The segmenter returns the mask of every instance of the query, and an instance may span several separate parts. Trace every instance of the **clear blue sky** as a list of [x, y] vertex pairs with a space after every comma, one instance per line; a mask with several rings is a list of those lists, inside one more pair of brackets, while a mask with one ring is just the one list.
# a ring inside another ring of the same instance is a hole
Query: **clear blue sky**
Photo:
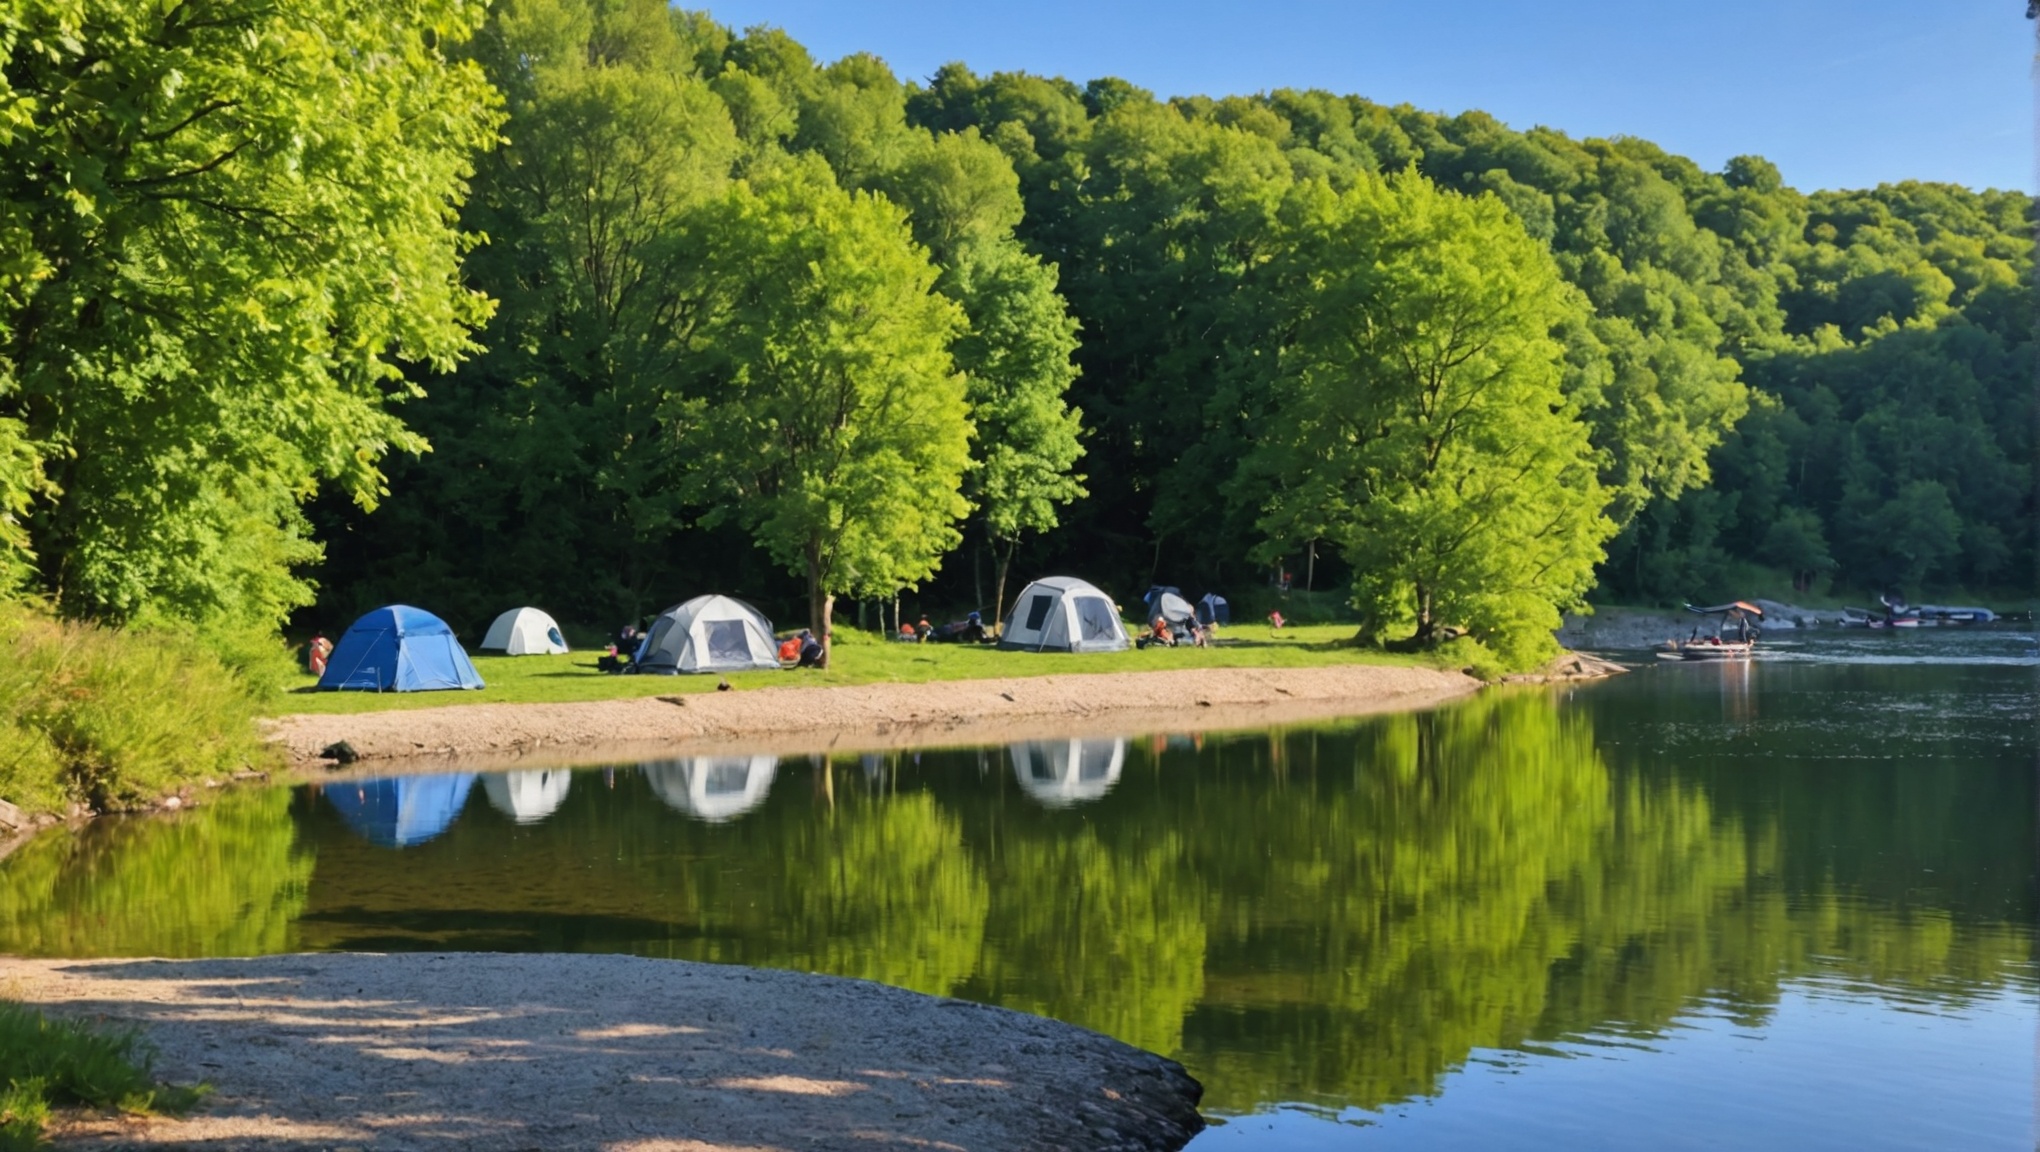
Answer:
[[1519, 128], [1542, 124], [1579, 136], [1642, 136], [1714, 170], [1739, 152], [1765, 155], [1800, 189], [1865, 186], [1909, 178], [2028, 190], [2034, 186], [2033, 29], [2021, 0], [1262, 0], [724, 0], [709, 9], [724, 24], [781, 26], [824, 61], [862, 50], [880, 55], [904, 78], [924, 79], [946, 61], [961, 60], [978, 72], [1021, 70], [1082, 80], [1115, 74], [1162, 95], [1249, 93], [1279, 87], [1315, 87], [1444, 112], [1480, 108]]

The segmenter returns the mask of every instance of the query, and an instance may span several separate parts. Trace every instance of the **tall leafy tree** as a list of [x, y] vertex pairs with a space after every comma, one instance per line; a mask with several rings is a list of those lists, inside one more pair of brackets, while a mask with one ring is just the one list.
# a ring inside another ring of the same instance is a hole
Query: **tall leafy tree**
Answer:
[[970, 324], [955, 346], [956, 361], [966, 374], [976, 446], [966, 493], [977, 508], [987, 537], [996, 551], [996, 577], [992, 604], [995, 625], [1003, 611], [1005, 589], [1015, 551], [1025, 533], [1050, 531], [1059, 525], [1059, 508], [1085, 496], [1084, 477], [1073, 470], [1083, 453], [1081, 415], [1065, 398], [1077, 371], [1071, 357], [1077, 346], [1077, 325], [1056, 290], [1056, 271], [1010, 242], [981, 249], [954, 269], [948, 278]]
[[695, 390], [668, 407], [675, 452], [687, 461], [706, 524], [738, 521], [776, 561], [805, 579], [811, 629], [828, 643], [834, 599], [841, 594], [885, 595], [927, 579], [961, 538], [956, 525], [970, 507], [958, 490], [969, 461], [969, 406], [948, 347], [964, 322], [956, 306], [933, 290], [937, 271], [913, 242], [902, 213], [881, 196], [843, 191], [818, 161], [792, 161], [733, 192], [697, 219], [699, 263], [713, 312], [696, 335], [702, 361]]
[[1548, 651], [1560, 609], [1576, 604], [1591, 585], [1602, 544], [1612, 532], [1586, 426], [1563, 390], [1563, 348], [1553, 335], [1579, 308], [1549, 256], [1492, 196], [1464, 198], [1412, 173], [1393, 180], [1367, 179], [1340, 194], [1320, 183], [1305, 187], [1294, 200], [1281, 274], [1296, 315], [1273, 382], [1274, 404], [1252, 466], [1275, 481], [1261, 525], [1278, 547], [1291, 540], [1319, 537], [1336, 543], [1356, 573], [1352, 596], [1365, 636], [1431, 646], [1462, 628], [1511, 664], [1527, 664]]
[[120, 621], [151, 613], [194, 619], [276, 620], [309, 595], [290, 569], [318, 554], [305, 539], [297, 505], [323, 483], [370, 507], [384, 494], [380, 462], [388, 450], [424, 448], [393, 406], [418, 391], [401, 366], [442, 371], [473, 350], [468, 331], [488, 315], [488, 300], [460, 282], [459, 259], [470, 243], [454, 222], [475, 151], [492, 142], [497, 106], [479, 67], [448, 58], [484, 16], [477, 0], [365, 0], [340, 7], [317, 0], [19, 0], [0, 14], [0, 497], [4, 567], [71, 613]]

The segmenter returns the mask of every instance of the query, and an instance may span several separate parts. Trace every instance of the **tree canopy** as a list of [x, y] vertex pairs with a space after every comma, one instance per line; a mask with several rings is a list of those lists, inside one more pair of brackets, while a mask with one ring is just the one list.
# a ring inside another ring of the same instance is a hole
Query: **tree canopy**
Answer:
[[[1754, 155], [1709, 172], [1646, 141], [1584, 139], [1314, 90], [1166, 100], [1110, 76], [1084, 82], [947, 65], [921, 84], [863, 53], [824, 63], [778, 29], [735, 31], [657, 0], [373, 0], [339, 11], [304, 0], [23, 0], [0, 25], [0, 586], [86, 618], [274, 625], [301, 608], [327, 619], [392, 599], [426, 602], [464, 628], [515, 602], [546, 601], [572, 621], [630, 618], [710, 587], [823, 622], [830, 594], [1000, 608], [1009, 568], [1077, 571], [1130, 600], [1152, 581], [1241, 593], [1329, 541], [1318, 583], [1348, 591], [1378, 640], [1411, 632], [1432, 641], [1466, 628], [1526, 659], [1553, 609], [1596, 595], [1662, 601], [1762, 591], [1765, 580], [1859, 588], [2008, 587], [2034, 565], [2031, 198], [1925, 183], [1804, 194]], [[1512, 440], [1451, 424], [1460, 480], [1532, 466], [1504, 512], [1380, 458], [1437, 430], [1423, 410], [1332, 382], [1385, 381], [1398, 355], [1422, 355], [1423, 329], [1342, 346], [1374, 314], [1413, 317], [1522, 279], [1549, 298], [1513, 311], [1524, 353], [1470, 395], [1516, 411]], [[1449, 564], [1465, 585], [1423, 610], [1406, 552], [1371, 545], [1391, 507], [1419, 524], [1477, 523], [1493, 565]], [[1308, 439], [1363, 404], [1382, 427], [1363, 445]], [[1430, 263], [1382, 247], [1411, 221]]]
[[1279, 293], [1295, 310], [1274, 360], [1270, 409], [1255, 432], [1259, 446], [1245, 467], [1269, 492], [1260, 526], [1278, 557], [1297, 540], [1323, 538], [1337, 545], [1355, 573], [1352, 599], [1366, 635], [1434, 645], [1448, 629], [1464, 629], [1521, 665], [1547, 654], [1560, 609], [1577, 603], [1591, 584], [1602, 541], [1611, 533], [1586, 425], [1563, 389], [1563, 349], [1554, 334], [1582, 310], [1549, 256], [1492, 195], [1475, 199], [1445, 192], [1413, 173], [1391, 180], [1364, 178], [1342, 193], [1313, 182], [1293, 196], [1276, 272]]

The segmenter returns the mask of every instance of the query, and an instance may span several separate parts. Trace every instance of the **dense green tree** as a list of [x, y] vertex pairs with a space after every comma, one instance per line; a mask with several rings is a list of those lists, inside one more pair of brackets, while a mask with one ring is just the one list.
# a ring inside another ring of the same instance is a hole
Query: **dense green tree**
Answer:
[[480, 68], [447, 58], [479, 25], [484, 8], [470, 0], [370, 0], [340, 8], [313, 0], [191, 0], [187, 3], [21, 0], [0, 16], [0, 502], [8, 517], [0, 575], [23, 576], [68, 612], [122, 621], [146, 614], [273, 623], [309, 596], [292, 569], [316, 556], [297, 506], [324, 483], [367, 508], [382, 498], [384, 453], [425, 447], [394, 407], [418, 391], [399, 371], [405, 364], [444, 370], [472, 350], [468, 331], [489, 314], [485, 297], [460, 283], [459, 257], [471, 244], [453, 222], [475, 151], [490, 142], [499, 117]]
[[1076, 373], [1070, 357], [1077, 344], [1077, 326], [1056, 290], [1056, 270], [1009, 243], [980, 249], [954, 269], [950, 278], [970, 324], [954, 348], [959, 366], [966, 372], [977, 445], [966, 489], [996, 554], [996, 575], [991, 605], [994, 624], [1000, 620], [1009, 571], [1016, 548], [1025, 533], [1050, 531], [1058, 525], [1059, 507], [1086, 495], [1083, 476], [1073, 470], [1082, 454], [1080, 413], [1069, 406], [1065, 396]]
[[1559, 613], [1586, 593], [1610, 525], [1585, 426], [1562, 390], [1562, 348], [1553, 335], [1578, 308], [1548, 256], [1493, 197], [1464, 198], [1412, 173], [1393, 180], [1367, 179], [1340, 193], [1316, 184], [1297, 195], [1281, 275], [1298, 309], [1271, 384], [1275, 399], [1251, 468], [1274, 489], [1261, 524], [1279, 550], [1296, 540], [1321, 537], [1337, 544], [1354, 570], [1353, 600], [1365, 637], [1433, 645], [1462, 629], [1516, 665], [1544, 656]]
[[707, 523], [740, 522], [776, 561], [805, 579], [810, 627], [827, 643], [834, 600], [841, 593], [884, 596], [928, 578], [961, 537], [955, 525], [970, 507], [958, 491], [968, 464], [969, 406], [948, 347], [963, 323], [957, 307], [934, 290], [936, 271], [909, 235], [902, 213], [881, 197], [842, 191], [819, 162], [792, 162], [751, 186], [740, 183], [715, 210], [700, 214], [694, 224], [707, 315], [696, 335], [698, 380], [689, 393], [668, 403], [674, 451], [688, 462], [690, 481]]

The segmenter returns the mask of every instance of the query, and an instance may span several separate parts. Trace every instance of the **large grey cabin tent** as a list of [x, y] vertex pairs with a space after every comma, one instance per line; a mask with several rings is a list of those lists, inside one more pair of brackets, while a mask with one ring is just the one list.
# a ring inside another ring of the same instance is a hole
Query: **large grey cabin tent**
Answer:
[[1131, 644], [1110, 598], [1088, 582], [1072, 577], [1050, 577], [1034, 581], [1021, 591], [1003, 628], [999, 648], [1015, 650], [1087, 652], [1124, 651]]
[[733, 672], [751, 670], [774, 670], [780, 667], [770, 621], [750, 605], [723, 595], [703, 595], [666, 610], [654, 621], [634, 660], [639, 672], [664, 674]]
[[569, 650], [557, 624], [550, 615], [536, 608], [522, 607], [505, 611], [491, 623], [479, 648], [483, 651], [496, 651], [513, 656], [535, 654], [566, 654]]

